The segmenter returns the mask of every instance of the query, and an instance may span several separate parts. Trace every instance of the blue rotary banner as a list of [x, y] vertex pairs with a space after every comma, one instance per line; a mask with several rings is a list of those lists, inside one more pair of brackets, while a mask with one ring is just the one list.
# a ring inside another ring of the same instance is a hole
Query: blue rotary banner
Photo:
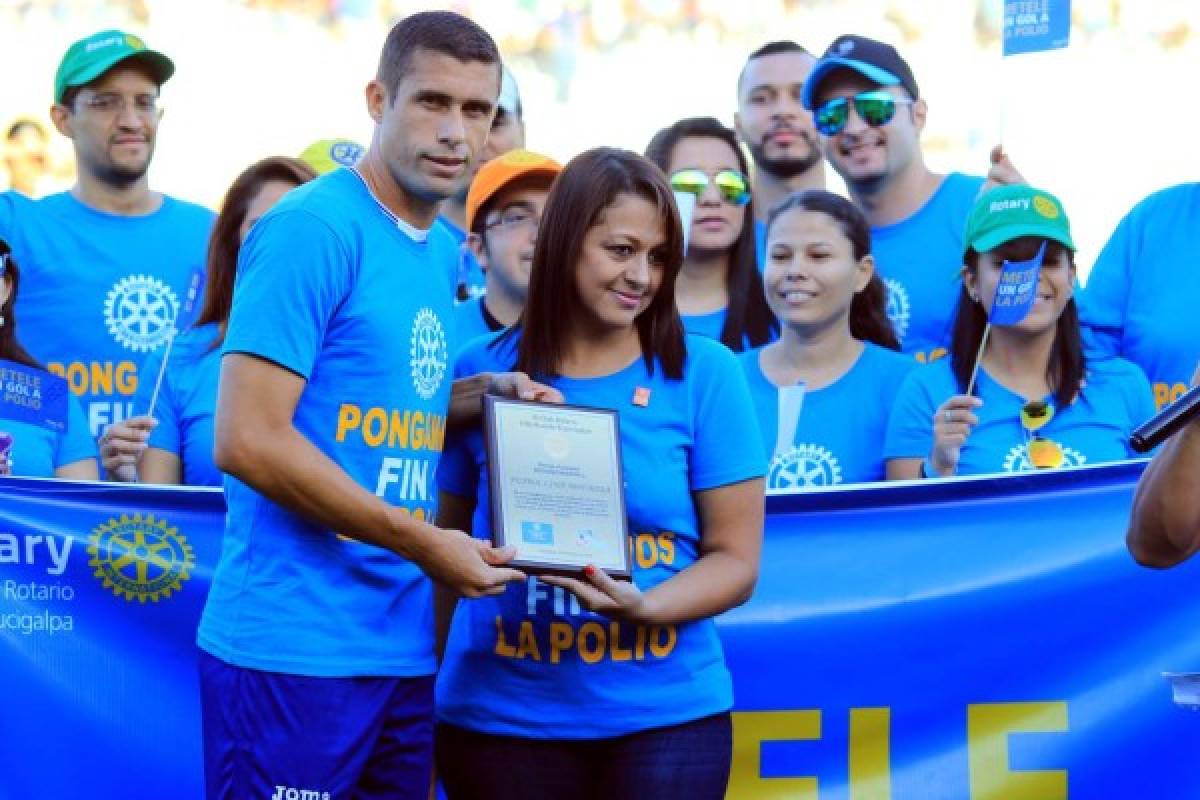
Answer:
[[[770, 498], [761, 580], [753, 601], [721, 618], [721, 629], [735, 682], [735, 762], [729, 797], [868, 800], [1119, 798], [1200, 798], [1200, 716], [1174, 706], [1162, 671], [1200, 671], [1200, 563], [1161, 573], [1136, 567], [1122, 542], [1138, 463], [1050, 473], [843, 489]], [[202, 783], [194, 631], [219, 546], [225, 508], [215, 490], [157, 489], [12, 479], [0, 480], [0, 681], [4, 694], [0, 731], [0, 798], [200, 798]]]

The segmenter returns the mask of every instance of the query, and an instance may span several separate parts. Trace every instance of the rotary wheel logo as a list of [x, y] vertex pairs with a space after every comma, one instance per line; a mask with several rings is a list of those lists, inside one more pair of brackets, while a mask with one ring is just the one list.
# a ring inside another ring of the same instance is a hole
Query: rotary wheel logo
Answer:
[[179, 309], [179, 300], [170, 287], [153, 277], [139, 274], [127, 276], [116, 283], [106, 297], [104, 312], [106, 324], [110, 333], [122, 346], [135, 352], [151, 352], [163, 344], [173, 328]]
[[[1030, 471], [1037, 471], [1029, 457], [1027, 445], [1022, 444], [1011, 447], [1003, 462], [1003, 470], [1010, 473]], [[1063, 468], [1080, 466], [1086, 463], [1087, 459], [1085, 455], [1069, 447], [1062, 446], [1062, 462], [1058, 467]]]
[[1059, 210], [1055, 203], [1046, 196], [1038, 195], [1033, 198], [1032, 204], [1035, 211], [1042, 216], [1049, 219], [1056, 219], [1059, 215]]
[[428, 308], [424, 308], [417, 312], [413, 324], [410, 351], [411, 372], [415, 390], [420, 397], [427, 400], [434, 396], [442, 382], [448, 362], [447, 343], [445, 334], [442, 324], [434, 312]]
[[836, 485], [842, 481], [840, 466], [835, 456], [828, 449], [811, 443], [797, 446], [773, 459], [770, 465], [767, 478], [767, 489], [790, 490]]
[[95, 576], [118, 597], [131, 601], [135, 599], [142, 603], [168, 597], [182, 587], [195, 563], [193, 550], [184, 537], [164, 519], [157, 519], [152, 515], [135, 514], [131, 516], [123, 514], [117, 519], [112, 519], [94, 529], [89, 538], [89, 564]]
[[902, 283], [893, 279], [883, 279], [887, 290], [887, 300], [886, 313], [891, 321], [898, 340], [902, 343], [905, 338], [910, 320], [910, 304], [908, 294]]

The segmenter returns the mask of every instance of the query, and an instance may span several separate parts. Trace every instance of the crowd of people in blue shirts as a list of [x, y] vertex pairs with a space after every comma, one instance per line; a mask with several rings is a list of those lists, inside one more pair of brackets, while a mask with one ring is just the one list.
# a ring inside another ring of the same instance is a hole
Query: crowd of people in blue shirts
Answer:
[[[1063, 468], [1130, 458], [1129, 432], [1188, 387], [1200, 352], [1187, 326], [1197, 278], [1185, 266], [1200, 232], [1200, 183], [1156, 192], [1123, 218], [1080, 290], [1068, 213], [1054, 194], [1029, 182], [998, 147], [984, 175], [936, 174], [925, 165], [919, 140], [929, 107], [907, 62], [891, 45], [856, 35], [839, 36], [819, 57], [792, 41], [771, 42], [750, 55], [737, 79], [733, 129], [707, 116], [674, 121], [653, 137], [643, 154], [597, 147], [562, 163], [524, 148], [525, 120], [516, 84], [486, 33], [456, 14], [429, 12], [404, 19], [390, 33], [366, 101], [377, 131], [368, 147], [337, 138], [250, 165], [232, 184], [218, 213], [151, 190], [148, 178], [170, 59], [124, 31], [102, 31], [70, 45], [55, 76], [52, 121], [74, 145], [80, 178], [70, 191], [42, 198], [0, 194], [0, 386], [32, 385], [66, 402], [35, 404], [8, 390], [0, 412], [0, 474], [225, 487], [227, 534], [198, 636], [209, 796], [237, 796], [248, 784], [338, 790], [425, 785], [435, 740], [439, 775], [451, 797], [504, 797], [497, 775], [539, 769], [542, 796], [720, 796], [728, 776], [730, 682], [711, 618], [749, 597], [757, 571], [765, 493], [856, 483]], [[629, 529], [653, 543], [629, 583], [589, 567], [581, 576], [532, 578], [507, 565], [514, 553], [492, 545], [488, 461], [479, 423], [480, 397], [487, 392], [618, 410]], [[1040, 261], [1035, 302], [1016, 324], [988, 322], [1006, 264]], [[280, 731], [335, 708], [345, 719], [301, 746]], [[824, 189], [828, 166], [842, 176], [849, 198]], [[482, 100], [474, 86], [499, 86]]]

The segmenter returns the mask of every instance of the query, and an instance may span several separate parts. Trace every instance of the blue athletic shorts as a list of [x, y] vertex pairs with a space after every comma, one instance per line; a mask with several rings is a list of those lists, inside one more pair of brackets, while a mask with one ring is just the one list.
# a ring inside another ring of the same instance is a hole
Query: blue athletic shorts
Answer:
[[330, 800], [384, 798], [427, 800], [432, 769], [433, 676], [328, 678], [282, 674], [235, 667], [201, 650], [199, 657], [206, 794], [208, 799]]

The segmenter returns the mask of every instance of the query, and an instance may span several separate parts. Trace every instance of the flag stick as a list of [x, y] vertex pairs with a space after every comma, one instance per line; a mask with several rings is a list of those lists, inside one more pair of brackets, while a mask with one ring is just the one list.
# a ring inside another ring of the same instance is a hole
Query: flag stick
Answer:
[[990, 321], [985, 327], [979, 348], [976, 356], [968, 386], [966, 392], [968, 396], [972, 395], [984, 351], [987, 343], [991, 328]]
[[165, 371], [170, 355], [173, 342], [176, 332], [173, 328], [168, 338], [161, 363], [158, 372], [155, 384], [146, 415], [152, 417], [153, 413], [165, 373]]

